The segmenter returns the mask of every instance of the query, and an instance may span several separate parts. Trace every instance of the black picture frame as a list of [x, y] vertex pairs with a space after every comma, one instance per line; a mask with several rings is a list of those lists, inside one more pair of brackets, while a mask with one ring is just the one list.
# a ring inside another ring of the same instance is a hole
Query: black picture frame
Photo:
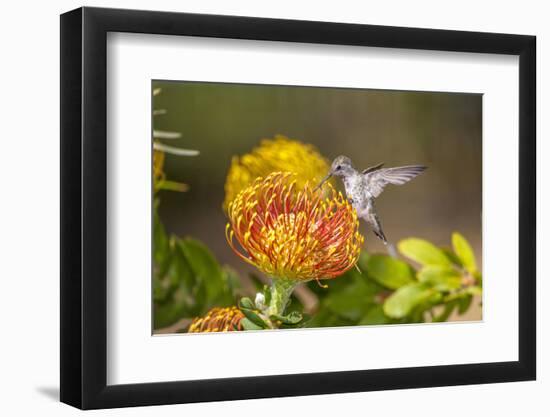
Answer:
[[[93, 8], [85, 7], [63, 14], [61, 18], [61, 355], [61, 401], [79, 408], [87, 409], [291, 396], [532, 380], [536, 378], [536, 118], [536, 38], [531, 36], [334, 23], [162, 12]], [[107, 386], [107, 261], [107, 184], [106, 41], [108, 32], [121, 32], [329, 44], [516, 55], [519, 59], [519, 361], [506, 362], [267, 376], [120, 385]]]

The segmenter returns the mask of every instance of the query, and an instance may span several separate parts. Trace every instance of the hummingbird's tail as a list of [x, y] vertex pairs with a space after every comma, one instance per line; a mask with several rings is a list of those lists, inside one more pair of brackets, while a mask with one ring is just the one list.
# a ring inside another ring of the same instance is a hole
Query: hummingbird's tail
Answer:
[[381, 223], [380, 222], [378, 218], [375, 214], [374, 218], [373, 227], [373, 231], [376, 236], [380, 239], [381, 239], [384, 244], [385, 245], [389, 255], [394, 258], [397, 258], [397, 253], [395, 248], [394, 245], [389, 242], [388, 241], [382, 229]]
[[376, 230], [375, 228], [374, 232], [377, 237], [381, 239], [384, 244], [385, 245], [389, 255], [394, 258], [397, 258], [397, 253], [395, 248], [393, 244], [389, 242], [388, 242], [382, 230], [380, 229]]
[[389, 255], [393, 258], [397, 258], [398, 257], [397, 252], [394, 245], [390, 243], [386, 243], [386, 247]]
[[378, 223], [379, 222], [375, 223], [373, 231], [376, 236], [383, 241], [383, 242], [386, 246], [388, 243], [388, 242], [380, 226], [382, 226]]
[[374, 234], [380, 239], [382, 240], [386, 246], [388, 242], [386, 237], [383, 231], [381, 223], [378, 217], [378, 216], [374, 210], [374, 206], [372, 204], [371, 206], [370, 219], [369, 223], [371, 223], [373, 230]]

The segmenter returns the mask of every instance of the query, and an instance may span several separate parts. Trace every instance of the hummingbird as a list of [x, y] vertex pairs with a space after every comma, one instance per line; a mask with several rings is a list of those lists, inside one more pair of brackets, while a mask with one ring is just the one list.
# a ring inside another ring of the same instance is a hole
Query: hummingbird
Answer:
[[388, 184], [398, 185], [402, 185], [408, 182], [423, 172], [428, 167], [420, 165], [416, 165], [388, 168], [383, 168], [383, 163], [368, 168], [360, 172], [354, 168], [350, 158], [343, 156], [338, 156], [332, 163], [328, 174], [319, 184], [314, 190], [318, 189], [333, 176], [337, 176], [342, 178], [348, 200], [357, 212], [358, 217], [366, 221], [372, 228], [375, 235], [382, 240], [385, 245], [389, 245], [382, 228], [380, 220], [375, 209], [374, 201], [382, 192]]

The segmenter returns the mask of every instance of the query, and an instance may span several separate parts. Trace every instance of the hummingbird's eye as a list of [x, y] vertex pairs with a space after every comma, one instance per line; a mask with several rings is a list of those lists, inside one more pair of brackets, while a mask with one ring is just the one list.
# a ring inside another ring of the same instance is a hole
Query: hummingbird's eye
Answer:
[[339, 165], [336, 167], [336, 170], [340, 170], [342, 167], [343, 166]]

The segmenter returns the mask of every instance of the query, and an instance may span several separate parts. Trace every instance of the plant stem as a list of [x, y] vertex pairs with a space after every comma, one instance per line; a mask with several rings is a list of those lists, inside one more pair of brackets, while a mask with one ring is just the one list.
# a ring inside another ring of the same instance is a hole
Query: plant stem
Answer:
[[269, 316], [274, 315], [284, 315], [285, 308], [288, 304], [291, 295], [298, 282], [294, 280], [276, 278], [272, 279], [271, 290], [271, 298], [269, 306], [267, 312]]

